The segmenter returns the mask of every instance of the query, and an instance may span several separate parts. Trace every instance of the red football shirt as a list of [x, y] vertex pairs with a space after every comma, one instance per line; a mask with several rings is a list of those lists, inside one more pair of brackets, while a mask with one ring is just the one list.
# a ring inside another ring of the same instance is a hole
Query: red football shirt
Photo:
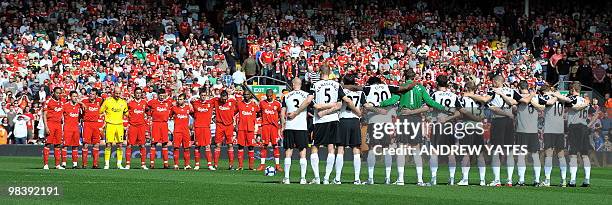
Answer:
[[152, 119], [155, 122], [167, 122], [169, 118], [170, 114], [170, 110], [172, 106], [172, 103], [170, 99], [165, 100], [163, 101], [159, 101], [158, 99], [154, 99], [148, 102], [148, 107], [150, 108]]
[[78, 129], [80, 110], [81, 107], [80, 104], [73, 104], [72, 102], [68, 102], [63, 104], [64, 127], [66, 129]]
[[238, 102], [239, 117], [238, 130], [254, 131], [255, 124], [256, 120], [256, 114], [259, 110], [259, 109], [256, 103], [252, 102], [246, 103], [242, 101]]
[[180, 106], [174, 106], [171, 108], [171, 112], [174, 119], [174, 125], [175, 129], [178, 128], [187, 128], [188, 130], [189, 122], [189, 116], [192, 111], [192, 109], [190, 105], [186, 103], [184, 105]]
[[54, 100], [53, 98], [49, 98], [45, 104], [44, 109], [45, 113], [46, 111], [47, 122], [62, 123], [63, 111], [63, 103], [59, 100]]
[[262, 125], [270, 125], [277, 126], [278, 128], [279, 122], [279, 113], [281, 109], [281, 103], [275, 100], [271, 101], [273, 102], [269, 102], [266, 100], [260, 102], [260, 106], [262, 118]]
[[84, 110], [84, 112], [83, 121], [88, 122], [103, 122], [103, 121], [99, 112], [99, 110], [101, 106], [101, 98], [100, 100], [99, 98], [92, 101], [90, 99], [86, 99], [82, 100], [82, 102], [85, 106], [83, 110]]
[[192, 106], [194, 110], [194, 127], [202, 127], [206, 128], [210, 127], [210, 123], [212, 119], [213, 110], [213, 106], [209, 101], [201, 100], [196, 100], [192, 102]]
[[228, 126], [233, 125], [234, 121], [234, 117], [237, 111], [237, 104], [235, 100], [233, 99], [229, 99], [223, 104], [221, 104], [219, 98], [215, 98], [211, 101], [214, 103], [216, 116], [216, 123], [218, 124], [222, 124]]
[[146, 100], [142, 99], [140, 100], [130, 100], [128, 103], [129, 120], [129, 124], [134, 125], [141, 125], [146, 123], [145, 116], [145, 112], [147, 105], [147, 104]]

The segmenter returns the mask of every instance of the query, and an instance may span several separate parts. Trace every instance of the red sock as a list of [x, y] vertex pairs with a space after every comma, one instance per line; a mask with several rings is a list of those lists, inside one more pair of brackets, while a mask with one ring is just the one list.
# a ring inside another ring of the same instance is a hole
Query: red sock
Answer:
[[244, 154], [243, 152], [245, 151], [241, 150], [238, 150], [238, 155], [239, 167], [241, 167], [242, 169], [243, 165], [243, 158]]
[[131, 164], [132, 148], [131, 146], [127, 146], [126, 149], [126, 154], [125, 152], [126, 158], [126, 165], [130, 165]]
[[206, 148], [205, 153], [207, 161], [207, 165], [210, 166], [212, 163], [212, 154], [210, 148]]
[[189, 148], [184, 148], [183, 153], [184, 165], [186, 166], [190, 165], [190, 152]]
[[96, 167], [98, 166], [99, 154], [99, 148], [95, 147], [94, 146], [92, 154], [93, 160], [93, 166], [97, 166]]
[[156, 148], [155, 146], [151, 146], [150, 151], [150, 166], [153, 167], [154, 167], [154, 164], [156, 156]]
[[197, 148], [194, 151], [195, 162], [195, 166], [200, 166], [200, 148], [195, 147]]
[[260, 152], [261, 152], [261, 157], [262, 159], [266, 159], [267, 157], [267, 147], [263, 147], [265, 148], [262, 148]]
[[62, 152], [60, 148], [59, 147], [55, 147], [54, 150], [55, 165], [58, 166], [56, 165], [60, 165], [61, 159], [61, 152]]
[[228, 149], [229, 165], [232, 166], [234, 165], [234, 153], [233, 149]]
[[88, 160], [88, 151], [89, 149], [85, 147], [83, 147], [82, 150], [82, 164], [85, 168], [87, 166]]
[[48, 165], [48, 160], [50, 149], [50, 148], [45, 146], [43, 150], [43, 161], [44, 165]]
[[72, 161], [73, 163], [78, 161], [78, 148], [74, 147], [73, 146], [71, 154], [72, 156]]
[[141, 166], [144, 166], [146, 162], [146, 149], [144, 146], [140, 148], [141, 160]]
[[253, 150], [249, 150], [248, 152], [249, 162], [248, 161], [249, 165], [249, 168], [252, 169], [254, 165], [254, 152]]
[[218, 164], [220, 156], [220, 149], [216, 148], [215, 150], [214, 163], [215, 166], [218, 166]]
[[174, 165], [178, 165], [179, 161], [179, 148], [174, 148], [173, 153], [174, 157], [173, 155]]
[[273, 150], [274, 156], [274, 158], [277, 159], [280, 157], [280, 149], [277, 145], [275, 148], [274, 146], [274, 152]]
[[61, 153], [62, 159], [62, 163], [66, 163], [67, 161], [67, 148], [65, 147], [63, 148], [62, 149]]
[[167, 147], [163, 147], [162, 150], [162, 155], [164, 166], [168, 166], [168, 149]]

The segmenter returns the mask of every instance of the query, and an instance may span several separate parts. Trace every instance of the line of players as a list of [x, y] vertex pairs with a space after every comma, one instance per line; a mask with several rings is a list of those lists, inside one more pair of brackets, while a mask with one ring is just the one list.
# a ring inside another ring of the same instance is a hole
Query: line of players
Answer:
[[[179, 149], [183, 148], [184, 169], [191, 169], [190, 162], [191, 134], [193, 129], [194, 139], [195, 169], [200, 169], [200, 150], [204, 148], [208, 169], [217, 170], [222, 143], [228, 144], [229, 169], [234, 169], [234, 144], [238, 145], [238, 170], [243, 169], [244, 147], [248, 149], [248, 169], [254, 169], [255, 124], [257, 115], [261, 117], [261, 162], [257, 170], [264, 170], [268, 147], [273, 147], [277, 171], [283, 171], [279, 161], [280, 151], [277, 143], [279, 138], [279, 116], [281, 109], [281, 103], [274, 99], [272, 89], [266, 92], [267, 99], [257, 104], [249, 93], [230, 97], [227, 91], [220, 91], [216, 97], [210, 92], [204, 89], [200, 90], [198, 98], [187, 103], [185, 94], [180, 94], [176, 100], [171, 99], [164, 90], [160, 90], [156, 99], [146, 101], [142, 88], [135, 88], [133, 96], [127, 101], [128, 109], [124, 115], [127, 120], [123, 123], [127, 127], [126, 154], [126, 167], [122, 166], [122, 143], [117, 148], [117, 168], [122, 169], [130, 169], [132, 148], [140, 148], [142, 169], [155, 168], [154, 162], [157, 155], [156, 146], [161, 146], [161, 152], [164, 168], [169, 168], [168, 161], [168, 121], [173, 118], [174, 124], [173, 139], [174, 169], [179, 169]], [[72, 148], [73, 168], [78, 168], [78, 151], [82, 124], [83, 142], [81, 168], [87, 168], [89, 147], [93, 147], [92, 153], [94, 169], [98, 168], [98, 160], [102, 130], [104, 129], [104, 112], [101, 111], [102, 101], [100, 94], [94, 87], [85, 99], [81, 99], [75, 91], [70, 91], [68, 99], [61, 99], [62, 88], [54, 88], [52, 97], [45, 102], [44, 115], [47, 137], [43, 153], [44, 169], [49, 169], [48, 160], [50, 149], [54, 149], [55, 165], [57, 169], [66, 169], [67, 149]], [[146, 167], [146, 132], [150, 128], [152, 141], [149, 154], [150, 164]], [[107, 143], [105, 154], [105, 169], [109, 168], [110, 149], [112, 144]], [[211, 142], [211, 122], [215, 115], [216, 134], [215, 141]], [[216, 146], [213, 153], [211, 149], [212, 143]], [[190, 126], [190, 116], [194, 118]], [[233, 135], [236, 126], [237, 136]]]
[[[492, 134], [490, 145], [527, 145], [533, 157], [535, 185], [549, 186], [553, 152], [557, 152], [560, 163], [562, 186], [566, 186], [566, 170], [565, 149], [570, 152], [570, 186], [575, 186], [578, 153], [583, 157], [585, 174], [584, 187], [589, 185], [590, 165], [588, 157], [589, 146], [586, 127], [589, 101], [580, 96], [580, 83], [573, 83], [568, 97], [552, 91], [549, 86], [544, 86], [538, 95], [528, 89], [526, 82], [520, 82], [520, 92], [504, 86], [504, 79], [499, 76], [493, 79], [493, 88], [484, 96], [476, 95], [476, 84], [469, 82], [461, 97], [447, 90], [448, 78], [438, 77], [438, 91], [433, 93], [431, 99], [422, 86], [412, 82], [415, 73], [405, 72], [406, 85], [400, 87], [387, 85], [373, 76], [365, 87], [356, 87], [354, 75], [342, 77], [343, 85], [336, 81], [328, 79], [330, 70], [323, 66], [320, 70], [321, 80], [314, 84], [309, 93], [301, 90], [301, 82], [298, 78], [292, 81], [293, 89], [281, 103], [274, 100], [268, 92], [268, 98], [258, 106], [247, 93], [242, 100], [230, 98], [225, 90], [215, 97], [202, 90], [199, 98], [188, 105], [183, 94], [174, 103], [162, 90], [156, 99], [146, 102], [141, 89], [135, 89], [134, 98], [129, 101], [127, 153], [128, 169], [132, 145], [138, 147], [144, 152], [146, 119], [152, 120], [153, 145], [162, 146], [163, 167], [168, 168], [168, 121], [171, 117], [175, 120], [174, 143], [174, 155], [179, 156], [178, 147], [190, 148], [189, 114], [194, 116], [194, 121], [196, 163], [194, 168], [199, 169], [199, 151], [204, 146], [209, 170], [217, 169], [221, 143], [225, 142], [229, 147], [230, 169], [233, 169], [233, 144], [238, 143], [239, 169], [242, 169], [244, 147], [248, 147], [249, 169], [253, 168], [254, 127], [256, 112], [263, 117], [262, 132], [264, 144], [274, 147], [277, 169], [282, 170], [279, 165], [278, 133], [282, 132], [284, 136], [285, 158], [285, 176], [283, 183], [290, 183], [289, 174], [293, 149], [298, 149], [300, 156], [301, 184], [307, 183], [305, 178], [307, 165], [306, 150], [310, 141], [307, 123], [307, 107], [312, 103], [315, 107], [313, 136], [310, 159], [315, 178], [309, 183], [320, 184], [318, 147], [327, 146], [328, 150], [323, 184], [331, 183], [329, 178], [335, 167], [336, 175], [332, 183], [339, 184], [343, 163], [344, 147], [352, 147], [355, 172], [355, 184], [362, 184], [359, 178], [361, 163], [359, 145], [361, 146], [360, 117], [367, 113], [366, 118], [370, 134], [374, 123], [391, 121], [392, 111], [378, 108], [388, 100], [399, 100], [398, 118], [416, 122], [422, 122], [422, 114], [430, 111], [432, 106], [438, 110], [434, 119], [443, 122], [457, 121], [480, 122], [491, 112]], [[52, 97], [45, 105], [45, 119], [49, 135], [44, 151], [44, 162], [47, 169], [49, 149], [55, 148], [56, 167], [61, 170], [65, 165], [67, 147], [73, 147], [73, 167], [77, 167], [78, 129], [81, 116], [83, 123], [83, 168], [87, 162], [88, 147], [93, 146], [94, 168], [97, 164], [97, 153], [102, 123], [95, 111], [99, 109], [100, 101], [94, 90], [89, 94], [89, 98], [79, 102], [77, 92], [71, 92], [69, 102], [63, 104], [59, 97], [61, 89], [56, 88]], [[401, 135], [383, 137], [381, 141], [368, 136], [367, 145], [391, 146], [391, 137], [399, 144], [420, 148], [424, 141], [422, 133], [418, 133], [416, 139]], [[537, 136], [537, 114], [536, 110], [544, 110], [545, 181], [540, 184], [539, 142]], [[483, 136], [470, 136], [458, 141], [451, 136], [438, 135], [431, 138], [432, 145], [453, 144], [484, 145]], [[414, 154], [418, 186], [437, 185], [437, 155], [430, 156], [432, 180], [429, 184], [422, 181], [422, 156]], [[488, 185], [500, 187], [500, 156], [494, 155], [492, 159], [492, 168], [495, 179]], [[372, 149], [368, 154], [368, 184], [374, 184], [375, 155]], [[214, 111], [216, 115], [216, 146], [214, 156], [211, 150], [210, 122]], [[468, 185], [469, 155], [462, 158], [462, 179], [457, 185]], [[394, 184], [403, 185], [405, 156], [397, 155], [397, 162], [399, 178]], [[480, 177], [480, 185], [484, 185], [486, 168], [483, 153], [477, 157]], [[507, 185], [512, 185], [512, 176], [514, 172], [514, 156], [508, 154], [506, 163], [508, 171]], [[518, 158], [519, 185], [524, 185], [525, 165], [525, 155]], [[385, 155], [385, 183], [390, 184], [392, 157]], [[455, 156], [449, 156], [450, 184], [454, 184], [455, 166]], [[567, 106], [569, 145], [565, 146], [563, 121]], [[189, 149], [184, 149], [185, 168], [190, 168]], [[150, 167], [154, 167], [156, 151], [152, 146]], [[235, 124], [238, 128], [237, 141], [233, 137]], [[144, 153], [141, 160], [142, 169], [146, 169]], [[178, 168], [178, 157], [175, 157], [174, 167]], [[61, 152], [63, 165], [59, 165]], [[263, 169], [264, 157], [259, 169]], [[423, 101], [426, 105], [413, 103]], [[120, 159], [117, 167], [122, 168]], [[233, 120], [237, 114], [239, 121]]]
[[[562, 95], [546, 84], [537, 92], [528, 88], [528, 83], [523, 81], [519, 83], [519, 91], [504, 85], [505, 80], [501, 75], [493, 78], [493, 87], [484, 95], [477, 95], [477, 85], [471, 81], [467, 83], [461, 96], [456, 94], [448, 89], [448, 77], [442, 76], [437, 77], [437, 90], [430, 95], [424, 87], [413, 82], [415, 72], [406, 71], [403, 78], [406, 82], [401, 87], [385, 85], [378, 77], [371, 77], [365, 87], [355, 86], [354, 76], [349, 75], [342, 78], [342, 84], [328, 78], [330, 70], [323, 66], [320, 70], [321, 80], [313, 84], [310, 93], [301, 90], [301, 83], [299, 79], [292, 80], [293, 91], [288, 94], [283, 103], [281, 118], [286, 142], [285, 175], [282, 183], [290, 184], [289, 174], [292, 150], [298, 148], [300, 155], [300, 184], [306, 184], [306, 147], [308, 136], [305, 108], [313, 102], [315, 109], [313, 123], [313, 142], [310, 158], [314, 178], [310, 184], [320, 184], [318, 147], [327, 145], [328, 151], [323, 184], [339, 184], [343, 163], [344, 147], [352, 147], [355, 177], [354, 184], [362, 184], [360, 177], [361, 160], [359, 147], [361, 143], [360, 116], [365, 116], [364, 120], [368, 125], [368, 133], [372, 133], [375, 123], [392, 122], [392, 115], [397, 115], [398, 119], [416, 123], [423, 121], [423, 115], [435, 108], [433, 120], [441, 123], [450, 122], [476, 123], [481, 122], [486, 118], [492, 122], [490, 145], [525, 145], [533, 158], [534, 186], [550, 186], [553, 153], [557, 152], [560, 163], [561, 179], [560, 186], [567, 187], [565, 151], [569, 151], [570, 177], [569, 186], [576, 186], [577, 156], [581, 155], [585, 174], [582, 186], [589, 186], [590, 170], [589, 152], [592, 148], [589, 142], [587, 124], [589, 101], [580, 96], [581, 85], [578, 81], [573, 83], [567, 96]], [[423, 133], [418, 132], [415, 139], [405, 135], [385, 136], [380, 140], [367, 135], [366, 143], [370, 146], [379, 145], [386, 147], [393, 146], [390, 139], [395, 138], [396, 144], [414, 147], [418, 150], [424, 144]], [[432, 135], [431, 145], [486, 145], [482, 135], [474, 134], [458, 140], [452, 135], [440, 134]], [[496, 154], [491, 156], [494, 179], [489, 185], [485, 181], [486, 167], [484, 153], [480, 153], [477, 157], [481, 186], [501, 186], [500, 173], [500, 156]], [[413, 157], [416, 165], [417, 179], [417, 186], [429, 186], [437, 184], [438, 156], [434, 152], [430, 157], [431, 182], [425, 184], [422, 178], [423, 166], [421, 154], [415, 153]], [[540, 111], [544, 112], [545, 181], [540, 182], [541, 165], [539, 152], [538, 121]], [[375, 150], [370, 150], [367, 155], [368, 179], [364, 184], [374, 184], [374, 170], [376, 159]], [[469, 184], [470, 156], [463, 156], [461, 165], [462, 179], [456, 184], [464, 186]], [[512, 186], [515, 162], [513, 154], [506, 154], [507, 179], [506, 186]], [[525, 155], [518, 155], [518, 186], [524, 186], [526, 168]], [[404, 175], [405, 155], [396, 155], [398, 179], [394, 184], [404, 185]], [[385, 184], [391, 184], [392, 155], [385, 155]], [[456, 162], [455, 156], [449, 155], [449, 185], [454, 185]], [[380, 109], [385, 106], [394, 105], [399, 102], [399, 110]], [[564, 132], [564, 115], [567, 115], [568, 132]], [[335, 167], [336, 177], [330, 183], [330, 176]], [[564, 133], [568, 134], [566, 146]]]

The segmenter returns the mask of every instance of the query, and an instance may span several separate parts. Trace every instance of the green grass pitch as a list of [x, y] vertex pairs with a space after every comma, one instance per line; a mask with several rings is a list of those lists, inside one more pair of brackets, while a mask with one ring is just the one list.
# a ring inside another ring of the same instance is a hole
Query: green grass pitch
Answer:
[[[284, 173], [278, 173], [273, 177], [264, 176], [263, 172], [253, 171], [164, 170], [160, 169], [150, 170], [81, 170], [42, 170], [41, 159], [34, 157], [0, 157], [0, 187], [20, 185], [55, 185], [63, 188], [63, 195], [56, 197], [23, 197], [7, 196], [5, 189], [0, 191], [0, 204], [184, 204], [316, 204], [474, 204], [609, 204], [612, 200], [612, 168], [592, 168], [591, 188], [529, 187], [482, 187], [474, 185], [466, 187], [450, 186], [445, 185], [449, 170], [442, 165], [439, 170], [438, 182], [444, 184], [433, 187], [415, 187], [415, 172], [413, 167], [405, 167], [407, 185], [403, 186], [386, 185], [358, 186], [352, 184], [353, 176], [352, 162], [344, 162], [343, 185], [299, 185], [299, 163], [294, 161], [291, 171], [292, 185], [279, 185]], [[375, 178], [378, 183], [384, 182], [384, 164], [378, 161]], [[471, 168], [471, 183], [477, 183], [478, 176], [477, 168]], [[557, 184], [559, 172], [557, 167], [553, 172], [552, 183]], [[367, 165], [363, 163], [361, 179], [367, 179]], [[309, 166], [307, 176], [308, 180], [312, 179], [312, 172]], [[397, 172], [393, 166], [392, 179], [396, 178]], [[138, 168], [139, 160], [135, 160], [132, 167]], [[491, 177], [491, 170], [487, 168], [487, 179]], [[220, 163], [220, 168], [226, 168], [227, 162]], [[424, 172], [428, 182], [429, 172], [426, 168]], [[320, 167], [323, 173], [325, 165], [323, 161]], [[582, 178], [582, 168], [577, 175]], [[502, 169], [502, 179], [505, 175], [505, 169]], [[533, 170], [527, 169], [527, 177]], [[457, 168], [457, 179], [461, 168]], [[528, 176], [527, 183], [533, 180]], [[268, 161], [269, 166], [274, 162]]]

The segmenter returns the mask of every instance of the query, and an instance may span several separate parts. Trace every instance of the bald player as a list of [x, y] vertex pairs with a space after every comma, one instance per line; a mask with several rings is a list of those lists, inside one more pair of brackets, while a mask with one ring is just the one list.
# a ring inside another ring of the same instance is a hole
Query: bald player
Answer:
[[105, 115], [105, 135], [106, 139], [105, 156], [105, 164], [104, 169], [109, 169], [109, 163], [111, 155], [111, 151], [112, 147], [116, 147], [117, 159], [117, 168], [124, 169], [122, 165], [122, 161], [123, 155], [122, 150], [122, 146], [124, 134], [123, 118], [128, 112], [128, 107], [126, 101], [120, 97], [122, 95], [122, 91], [120, 87], [115, 87], [112, 92], [112, 96], [106, 99], [103, 103], [100, 109], [100, 113]]
[[305, 177], [307, 169], [306, 149], [308, 145], [307, 112], [303, 110], [297, 113], [295, 118], [290, 119], [286, 119], [287, 113], [296, 112], [300, 105], [308, 99], [308, 92], [301, 90], [301, 86], [302, 82], [300, 78], [294, 78], [292, 81], [293, 91], [289, 92], [285, 98], [283, 99], [281, 113], [281, 130], [283, 133], [284, 139], [283, 141], [285, 150], [284, 169], [284, 175], [283, 184], [290, 184], [290, 178], [291, 158], [293, 153], [293, 149], [298, 149], [300, 158], [299, 160], [300, 168], [300, 184], [306, 184], [307, 182]]

